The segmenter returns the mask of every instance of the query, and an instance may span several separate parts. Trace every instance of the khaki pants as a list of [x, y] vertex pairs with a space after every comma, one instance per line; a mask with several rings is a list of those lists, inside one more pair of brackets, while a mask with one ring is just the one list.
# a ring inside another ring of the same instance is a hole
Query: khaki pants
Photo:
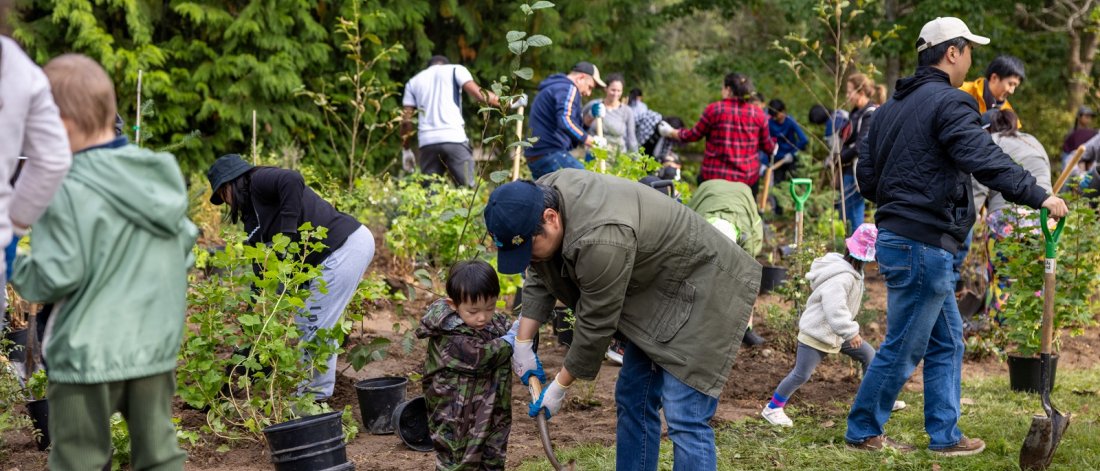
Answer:
[[111, 448], [110, 417], [115, 411], [120, 412], [127, 421], [131, 439], [132, 470], [182, 470], [186, 455], [178, 446], [171, 408], [172, 400], [175, 393], [175, 372], [171, 372], [119, 382], [92, 384], [49, 384], [47, 394], [50, 409], [49, 428], [52, 444], [48, 462], [50, 470], [76, 471], [81, 470], [100, 470], [109, 461]]

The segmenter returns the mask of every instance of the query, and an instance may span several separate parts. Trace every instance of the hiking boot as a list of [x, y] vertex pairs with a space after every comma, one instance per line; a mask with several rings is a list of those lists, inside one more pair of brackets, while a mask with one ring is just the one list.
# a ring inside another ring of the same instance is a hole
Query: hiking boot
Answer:
[[746, 331], [742, 340], [742, 344], [749, 346], [756, 346], [765, 343], [765, 339], [758, 335], [750, 328], [746, 330]]
[[894, 401], [891, 411], [894, 412], [904, 409], [908, 406], [907, 405], [904, 401], [896, 400], [898, 401]]
[[951, 447], [943, 449], [931, 449], [928, 451], [947, 457], [968, 456], [981, 453], [985, 447], [985, 441], [975, 438], [968, 438], [964, 436], [958, 443]]
[[770, 423], [774, 425], [786, 427], [793, 427], [793, 422], [785, 413], [784, 408], [772, 408], [765, 406], [761, 412], [761, 415]]
[[889, 438], [884, 435], [869, 438], [859, 443], [847, 443], [850, 449], [861, 451], [881, 451], [886, 448], [891, 448], [903, 453], [908, 453], [916, 450], [913, 446], [899, 442]]

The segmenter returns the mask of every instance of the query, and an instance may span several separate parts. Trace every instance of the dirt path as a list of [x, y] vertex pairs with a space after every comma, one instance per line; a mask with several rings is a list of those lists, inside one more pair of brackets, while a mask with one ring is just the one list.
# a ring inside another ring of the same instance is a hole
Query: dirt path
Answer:
[[[768, 319], [765, 306], [781, 303], [777, 297], [765, 294], [757, 303], [757, 330], [770, 341], [763, 346], [742, 349], [720, 401], [715, 422], [733, 421], [755, 416], [794, 361], [794, 333], [777, 331], [773, 325], [780, 324], [780, 319]], [[595, 382], [579, 383], [570, 391], [569, 402], [551, 423], [551, 433], [557, 447], [568, 448], [588, 442], [613, 447], [615, 426], [614, 385], [620, 369], [606, 361]], [[822, 363], [809, 383], [802, 387], [791, 401], [793, 405], [836, 411], [844, 409], [857, 390], [859, 382], [858, 364], [841, 356], [831, 356]], [[434, 464], [433, 454], [416, 452], [405, 447], [395, 435], [373, 435], [363, 432], [347, 446], [348, 457], [361, 469], [384, 470], [430, 470]], [[403, 376], [421, 371], [424, 353], [421, 348], [405, 356], [396, 342], [386, 360], [371, 364], [359, 372], [348, 371], [339, 377], [337, 390], [331, 402], [336, 408], [351, 404], [358, 419], [358, 406], [353, 384], [356, 380], [387, 375]], [[224, 454], [216, 451], [218, 443], [206, 443], [191, 451], [186, 469], [199, 471], [214, 470], [236, 471], [272, 469], [265, 448], [258, 444], [240, 445]], [[525, 388], [516, 381], [513, 391], [513, 423], [508, 460], [511, 467], [543, 455], [535, 425], [525, 412], [529, 396]], [[0, 470], [36, 470], [45, 468], [45, 454], [35, 450], [26, 433], [9, 433], [4, 437], [10, 454], [0, 459]], [[1100, 350], [1100, 329], [1091, 329], [1082, 336], [1066, 340], [1062, 348], [1061, 368], [1092, 367]], [[863, 309], [878, 311], [880, 317], [865, 327], [863, 336], [877, 345], [883, 338], [885, 291], [880, 277], [872, 271], [868, 275], [868, 299]], [[566, 349], [557, 345], [554, 338], [544, 334], [539, 352], [547, 371], [552, 374], [560, 368]], [[995, 358], [977, 362], [969, 361], [964, 364], [964, 378], [1006, 374], [1006, 366]], [[379, 312], [368, 326], [368, 334], [392, 336], [393, 314]], [[203, 419], [197, 412], [180, 410], [179, 414], [186, 425], [201, 424]], [[922, 377], [919, 368], [905, 388], [913, 392], [922, 390]], [[407, 397], [421, 396], [420, 385], [410, 382]]]

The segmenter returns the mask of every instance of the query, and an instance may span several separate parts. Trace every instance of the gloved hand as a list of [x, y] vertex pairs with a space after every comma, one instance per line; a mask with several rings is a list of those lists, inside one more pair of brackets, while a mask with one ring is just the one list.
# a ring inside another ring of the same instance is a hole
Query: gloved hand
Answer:
[[668, 123], [662, 120], [658, 125], [658, 131], [661, 136], [666, 138], [678, 136], [679, 132]]
[[567, 392], [568, 388], [562, 385], [555, 379], [549, 386], [543, 389], [537, 401], [529, 405], [528, 415], [536, 418], [540, 410], [544, 411], [547, 419], [551, 418], [559, 412], [562, 406], [563, 400]]
[[517, 319], [512, 325], [508, 332], [504, 336], [500, 337], [505, 340], [515, 350], [515, 338], [518, 332], [520, 321]]
[[13, 235], [10, 242], [5, 249], [5, 280], [11, 280], [14, 262], [16, 255], [16, 251], [20, 238], [19, 236]]
[[541, 381], [545, 383], [546, 376], [540, 361], [533, 350], [533, 343], [531, 339], [525, 340], [516, 339], [512, 359], [513, 371], [520, 377], [521, 381], [524, 385], [528, 384], [530, 376], [534, 375]]
[[593, 104], [591, 110], [591, 114], [593, 118], [599, 118], [605, 116], [605, 108], [603, 102], [597, 102]]
[[515, 110], [521, 107], [526, 107], [528, 103], [528, 96], [525, 92], [519, 96], [514, 98], [513, 99], [509, 109]]
[[607, 138], [600, 136], [590, 136], [590, 146], [600, 148], [607, 148]]
[[414, 153], [409, 149], [402, 149], [402, 165], [403, 169], [407, 172], [411, 172], [415, 171], [416, 167], [416, 161]]

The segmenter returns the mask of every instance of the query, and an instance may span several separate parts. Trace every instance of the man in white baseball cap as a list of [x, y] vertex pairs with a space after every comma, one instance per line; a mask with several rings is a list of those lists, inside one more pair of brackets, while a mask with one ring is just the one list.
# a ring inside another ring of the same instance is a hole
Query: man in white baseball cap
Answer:
[[1034, 208], [1047, 208], [1056, 219], [1066, 216], [1068, 209], [1064, 201], [1037, 185], [1035, 178], [1006, 155], [981, 127], [977, 104], [971, 96], [959, 89], [970, 67], [973, 44], [989, 44], [988, 38], [975, 35], [958, 18], [938, 18], [924, 25], [915, 45], [918, 55], [916, 73], [899, 80], [894, 95], [876, 111], [861, 150], [855, 173], [863, 196], [876, 204], [875, 221], [877, 227], [876, 258], [887, 287], [887, 332], [879, 350], [867, 369], [848, 416], [845, 439], [852, 449], [872, 451], [888, 448], [912, 452], [912, 446], [889, 439], [884, 430], [897, 396], [919, 363], [923, 362], [924, 425], [929, 438], [928, 450], [941, 456], [962, 456], [980, 453], [986, 446], [981, 439], [964, 436], [959, 426], [962, 360], [964, 347], [962, 323], [953, 289], [957, 278], [953, 262], [976, 219], [970, 177], [1004, 195], [1007, 200]]

